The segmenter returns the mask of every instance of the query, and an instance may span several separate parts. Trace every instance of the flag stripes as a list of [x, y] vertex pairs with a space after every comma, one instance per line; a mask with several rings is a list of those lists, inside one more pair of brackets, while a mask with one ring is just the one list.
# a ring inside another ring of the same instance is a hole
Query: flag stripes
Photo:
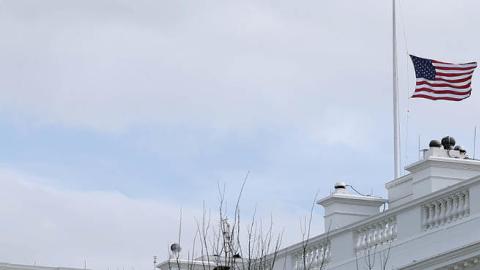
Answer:
[[457, 64], [449, 63], [428, 59], [418, 57], [411, 55], [410, 56], [414, 65], [416, 76], [416, 84], [415, 91], [412, 98], [424, 98], [434, 100], [442, 100], [459, 101], [469, 97], [471, 94], [471, 82], [474, 70], [477, 66], [476, 62]]

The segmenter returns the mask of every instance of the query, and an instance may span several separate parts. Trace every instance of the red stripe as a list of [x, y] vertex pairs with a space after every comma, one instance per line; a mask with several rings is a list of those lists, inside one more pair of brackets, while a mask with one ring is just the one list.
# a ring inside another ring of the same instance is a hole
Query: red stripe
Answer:
[[472, 76], [467, 76], [469, 77], [466, 77], [462, 79], [451, 80], [441, 79], [435, 78], [435, 81], [449, 83], [459, 83], [468, 81], [472, 80]]
[[413, 97], [411, 98], [423, 98], [433, 100], [443, 100], [456, 101], [460, 101], [469, 97], [470, 96], [468, 96], [464, 98], [460, 98], [444, 97], [434, 97], [427, 95], [419, 94], [415, 94], [411, 96]]
[[435, 66], [436, 69], [447, 70], [469, 70], [477, 68], [475, 67], [445, 67]]
[[437, 60], [431, 60], [433, 64], [434, 63], [446, 64], [455, 65], [465, 65], [476, 64], [476, 62], [463, 63], [459, 64], [450, 63], [446, 62], [442, 62]]
[[466, 73], [446, 73], [436, 72], [437, 77], [438, 76], [453, 77], [459, 76], [468, 75], [474, 74], [473, 73], [473, 71]]
[[471, 82], [462, 86], [458, 86], [452, 85], [448, 83], [431, 83], [424, 81], [420, 81], [422, 82], [416, 82], [416, 85], [428, 85], [434, 87], [449, 87], [459, 89], [465, 89], [470, 88], [471, 84]]
[[466, 92], [462, 92], [450, 90], [434, 90], [427, 88], [416, 88], [415, 91], [415, 93], [420, 92], [426, 92], [438, 94], [444, 94], [461, 95], [466, 95], [471, 93], [471, 90]]
[[470, 77], [466, 77], [462, 79], [456, 79], [452, 80], [436, 78], [435, 80], [438, 81], [449, 83], [458, 83], [465, 82], [471, 80], [472, 76], [468, 76]]

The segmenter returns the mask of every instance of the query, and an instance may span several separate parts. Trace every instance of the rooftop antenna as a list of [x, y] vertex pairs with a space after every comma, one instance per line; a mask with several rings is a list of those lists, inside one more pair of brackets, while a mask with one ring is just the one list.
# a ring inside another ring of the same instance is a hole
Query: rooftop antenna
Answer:
[[421, 135], [418, 135], [418, 160], [422, 159], [421, 158]]
[[157, 261], [157, 256], [153, 256], [153, 269], [155, 270], [156, 269]]
[[475, 159], [476, 155], [476, 140], [477, 130], [477, 126], [475, 126], [474, 129], [474, 137], [473, 152], [473, 159]]

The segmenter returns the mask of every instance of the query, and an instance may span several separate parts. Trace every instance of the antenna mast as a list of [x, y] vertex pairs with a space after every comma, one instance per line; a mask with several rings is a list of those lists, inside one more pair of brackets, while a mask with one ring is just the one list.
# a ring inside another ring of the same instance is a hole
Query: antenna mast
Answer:
[[392, 0], [392, 35], [393, 51], [392, 49], [393, 75], [393, 110], [394, 132], [394, 177], [397, 178], [400, 176], [400, 137], [399, 114], [399, 103], [398, 99], [399, 93], [398, 89], [397, 60], [397, 53], [396, 30], [396, 0]]

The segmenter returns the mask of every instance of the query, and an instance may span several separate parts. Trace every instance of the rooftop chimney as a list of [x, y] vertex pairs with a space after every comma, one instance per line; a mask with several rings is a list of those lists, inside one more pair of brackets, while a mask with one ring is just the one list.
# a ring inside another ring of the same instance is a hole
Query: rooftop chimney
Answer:
[[335, 192], [325, 198], [319, 200], [317, 203], [323, 206], [325, 210], [324, 222], [325, 224], [325, 232], [340, 228], [366, 218], [375, 214], [379, 213], [379, 208], [386, 200], [379, 197], [350, 194], [347, 189], [347, 185], [343, 182], [339, 182], [335, 184]]
[[453, 137], [447, 136], [440, 140], [430, 140], [429, 148], [423, 150], [423, 159], [420, 160], [404, 168], [410, 173], [393, 180], [385, 185], [388, 190], [389, 206], [394, 207], [416, 198], [420, 197], [455, 184], [472, 177], [480, 175], [480, 161], [469, 158], [465, 149], [457, 144]]

